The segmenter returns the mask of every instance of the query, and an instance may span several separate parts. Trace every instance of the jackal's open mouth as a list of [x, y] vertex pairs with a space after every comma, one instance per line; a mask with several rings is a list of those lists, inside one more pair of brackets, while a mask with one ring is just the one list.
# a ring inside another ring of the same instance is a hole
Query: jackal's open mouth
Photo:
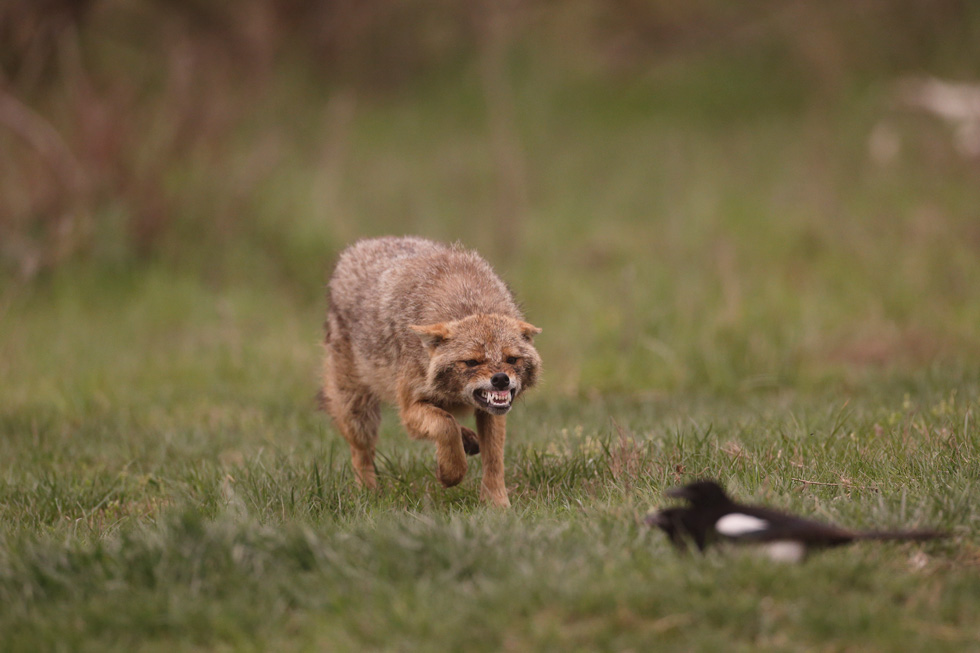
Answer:
[[515, 393], [515, 389], [499, 390], [478, 389], [473, 393], [476, 400], [481, 407], [500, 410], [505, 410], [510, 408]]

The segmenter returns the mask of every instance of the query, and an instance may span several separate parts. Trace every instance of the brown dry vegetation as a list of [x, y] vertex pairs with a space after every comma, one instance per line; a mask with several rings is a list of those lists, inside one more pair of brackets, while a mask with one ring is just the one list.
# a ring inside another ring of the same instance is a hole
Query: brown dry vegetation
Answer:
[[263, 183], [283, 185], [278, 173], [297, 158], [318, 161], [324, 167], [323, 200], [335, 202], [340, 239], [351, 232], [333, 190], [348, 163], [351, 123], [356, 108], [423, 89], [434, 80], [479, 76], [493, 156], [496, 234], [514, 234], [533, 205], [527, 146], [516, 131], [514, 91], [508, 81], [514, 60], [547, 62], [558, 80], [602, 76], [624, 86], [648, 82], [692, 62], [731, 55], [777, 64], [810, 101], [828, 103], [859, 81], [913, 70], [926, 61], [953, 75], [965, 73], [979, 46], [969, 36], [977, 11], [965, 0], [932, 2], [864, 0], [817, 3], [761, 1], [736, 6], [709, 0], [686, 3], [619, 1], [453, 3], [444, 1], [254, 0], [232, 3], [196, 0], [138, 3], [90, 0], [10, 0], [0, 10], [0, 265], [24, 279], [80, 256], [145, 260], [161, 253], [181, 259], [174, 244], [191, 238], [212, 246], [233, 239], [261, 238]]

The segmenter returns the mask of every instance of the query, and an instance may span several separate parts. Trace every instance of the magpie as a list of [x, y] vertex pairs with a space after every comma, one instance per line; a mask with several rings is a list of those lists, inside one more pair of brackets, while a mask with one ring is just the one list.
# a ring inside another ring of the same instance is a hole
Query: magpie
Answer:
[[800, 562], [810, 551], [838, 546], [861, 540], [900, 540], [923, 541], [944, 537], [946, 533], [931, 530], [919, 531], [854, 531], [814, 521], [762, 506], [742, 505], [732, 500], [718, 483], [712, 480], [702, 480], [668, 490], [667, 497], [686, 499], [688, 505], [684, 507], [669, 507], [648, 515], [645, 520], [648, 526], [661, 528], [678, 550], [686, 551], [688, 540], [693, 541], [699, 551], [704, 552], [709, 545], [717, 541], [727, 541], [760, 546], [771, 559], [789, 562]]

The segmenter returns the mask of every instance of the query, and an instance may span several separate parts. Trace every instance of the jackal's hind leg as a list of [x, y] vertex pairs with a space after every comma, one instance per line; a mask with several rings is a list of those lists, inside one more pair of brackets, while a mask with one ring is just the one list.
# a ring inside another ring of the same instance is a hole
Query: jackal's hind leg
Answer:
[[321, 397], [323, 408], [330, 414], [342, 436], [349, 443], [354, 471], [359, 482], [362, 486], [373, 489], [377, 486], [374, 459], [381, 414], [379, 399], [365, 389], [359, 387], [334, 367], [332, 361], [328, 358], [324, 366], [324, 383]]

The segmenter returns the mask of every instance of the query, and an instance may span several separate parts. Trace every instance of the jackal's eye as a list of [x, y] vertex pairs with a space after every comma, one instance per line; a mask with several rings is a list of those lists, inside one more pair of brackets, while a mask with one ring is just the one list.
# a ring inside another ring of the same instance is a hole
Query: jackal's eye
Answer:
[[512, 356], [510, 356], [506, 358], [506, 363], [512, 365], [516, 364], [519, 360], [519, 358]]
[[466, 366], [471, 368], [477, 366], [481, 363], [478, 360], [474, 359], [469, 359], [462, 362], [466, 365]]

